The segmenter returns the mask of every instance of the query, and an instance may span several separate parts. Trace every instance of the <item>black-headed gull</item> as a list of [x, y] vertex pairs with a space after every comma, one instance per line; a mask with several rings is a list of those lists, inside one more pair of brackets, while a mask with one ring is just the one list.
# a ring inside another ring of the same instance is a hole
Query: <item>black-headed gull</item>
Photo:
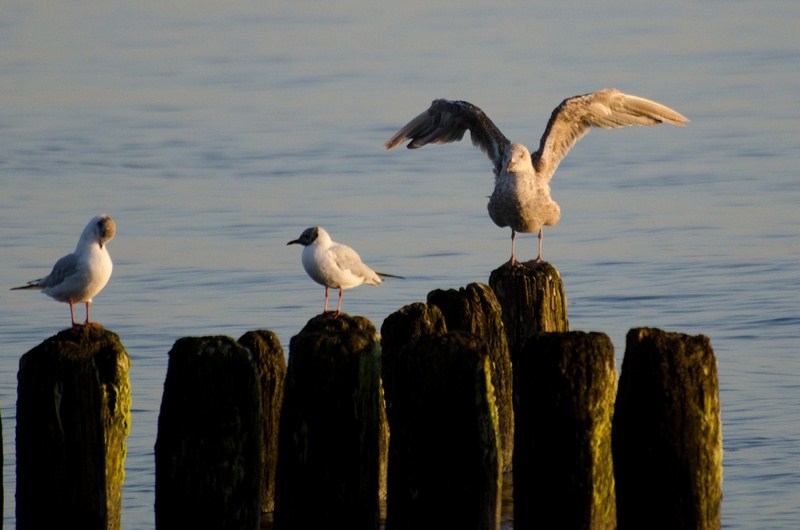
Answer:
[[681, 126], [689, 121], [685, 116], [665, 106], [650, 100], [607, 88], [591, 93], [567, 98], [553, 111], [537, 150], [532, 155], [524, 145], [511, 143], [480, 108], [468, 102], [439, 99], [432, 102], [430, 108], [413, 119], [383, 145], [388, 150], [410, 139], [407, 148], [413, 149], [432, 143], [442, 144], [461, 140], [466, 130], [470, 131], [472, 143], [483, 151], [494, 162], [495, 187], [488, 204], [489, 216], [499, 227], [511, 227], [512, 251], [510, 265], [515, 265], [515, 241], [517, 232], [538, 232], [539, 250], [537, 259], [528, 263], [532, 265], [542, 262], [542, 225], [554, 226], [560, 218], [560, 207], [551, 199], [549, 182], [560, 162], [574, 144], [589, 131], [590, 127], [613, 128], [636, 125], [656, 125], [666, 122]]
[[287, 245], [299, 244], [304, 246], [301, 261], [306, 272], [313, 280], [325, 287], [325, 295], [324, 312], [328, 312], [329, 288], [339, 289], [339, 294], [336, 315], [341, 312], [342, 296], [342, 290], [359, 286], [363, 284], [374, 285], [379, 285], [384, 277], [401, 278], [403, 277], [375, 271], [363, 263], [357, 252], [350, 247], [333, 241], [325, 229], [317, 226], [308, 228], [301, 234], [299, 238], [288, 242]]
[[106, 245], [115, 236], [116, 226], [114, 221], [109, 215], [101, 215], [93, 218], [84, 229], [74, 252], [63, 257], [56, 262], [50, 274], [40, 279], [31, 281], [25, 286], [12, 288], [12, 290], [27, 289], [39, 289], [45, 294], [61, 302], [69, 303], [72, 326], [76, 325], [74, 314], [74, 303], [86, 303], [86, 324], [98, 325], [90, 322], [90, 307], [93, 297], [101, 291], [110, 279], [113, 266]]

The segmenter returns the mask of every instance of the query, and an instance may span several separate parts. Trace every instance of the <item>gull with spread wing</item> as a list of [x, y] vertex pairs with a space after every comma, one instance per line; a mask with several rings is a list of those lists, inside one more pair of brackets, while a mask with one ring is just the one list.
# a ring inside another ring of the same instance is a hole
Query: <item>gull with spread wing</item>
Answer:
[[551, 197], [549, 183], [560, 162], [576, 142], [588, 132], [591, 127], [614, 128], [637, 125], [649, 126], [665, 123], [681, 126], [690, 121], [678, 112], [651, 100], [607, 88], [591, 93], [567, 98], [553, 111], [540, 142], [538, 150], [531, 154], [524, 145], [510, 142], [480, 108], [468, 102], [439, 99], [433, 101], [430, 108], [413, 119], [386, 142], [383, 147], [390, 149], [408, 140], [408, 149], [415, 149], [430, 143], [439, 144], [460, 141], [466, 131], [470, 131], [472, 143], [483, 151], [494, 164], [495, 187], [488, 204], [489, 216], [499, 227], [511, 227], [512, 252], [509, 266], [516, 264], [515, 243], [517, 232], [531, 233], [538, 231], [539, 250], [537, 259], [528, 263], [532, 266], [542, 262], [542, 226], [554, 226], [560, 220], [560, 207]]

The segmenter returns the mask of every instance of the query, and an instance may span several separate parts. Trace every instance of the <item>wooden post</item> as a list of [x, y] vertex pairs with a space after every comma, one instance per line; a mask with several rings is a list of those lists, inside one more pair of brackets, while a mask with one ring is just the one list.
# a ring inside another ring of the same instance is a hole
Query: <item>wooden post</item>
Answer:
[[58, 333], [21, 357], [18, 378], [16, 447], [17, 475], [16, 520], [18, 529], [64, 528], [101, 529], [120, 529], [122, 483], [124, 479], [125, 441], [130, 428], [130, 409], [129, 358], [117, 335], [107, 330], [90, 326], [77, 326]]
[[517, 352], [521, 351], [528, 339], [542, 332], [568, 331], [567, 304], [562, 281], [559, 272], [550, 263], [543, 263], [533, 268], [519, 263], [512, 267], [504, 265], [491, 272], [489, 284], [495, 292], [502, 308], [504, 324], [513, 363]]
[[613, 344], [604, 333], [567, 332], [542, 334], [530, 340], [515, 362], [516, 382], [516, 438], [514, 460], [514, 529], [519, 530], [541, 528], [613, 530], [616, 522], [615, 513], [614, 480], [611, 452], [611, 421], [616, 390], [616, 375]]
[[[381, 327], [381, 372], [384, 401], [384, 416], [386, 420], [386, 429], [382, 437], [381, 498], [386, 501], [388, 493], [388, 457], [393, 384], [394, 380], [394, 368], [397, 362], [402, 362], [400, 352], [405, 345], [427, 335], [441, 335], [447, 332], [444, 317], [438, 307], [418, 302], [405, 306], [388, 316], [384, 321]], [[382, 514], [385, 520], [385, 510]], [[383, 502], [384, 509], [387, 502]]]
[[279, 422], [286, 371], [286, 363], [283, 350], [276, 334], [268, 330], [248, 331], [238, 340], [239, 344], [250, 350], [256, 361], [261, 392], [263, 445], [262, 450], [263, 470], [261, 488], [262, 493], [261, 512], [272, 512], [274, 508], [275, 484], [275, 475], [277, 466]]
[[411, 343], [424, 336], [433, 335], [441, 335], [447, 332], [444, 316], [438, 307], [419, 302], [404, 306], [387, 317], [381, 327], [382, 371], [382, 380], [385, 393], [386, 407], [391, 420], [391, 412], [394, 375], [394, 368], [400, 355], [400, 350], [407, 344]]
[[169, 353], [169, 361], [160, 413], [155, 451], [156, 475], [155, 517], [157, 528], [258, 528], [261, 515], [262, 435], [261, 393], [256, 364], [251, 352], [228, 336], [179, 338]]
[[619, 385], [613, 428], [613, 445], [617, 490], [618, 528], [622, 530], [646, 528], [656, 530], [676, 529], [719, 530], [722, 493], [722, 437], [716, 360], [709, 339], [703, 335], [691, 336], [649, 328], [637, 328], [629, 331]]
[[428, 304], [439, 307], [444, 316], [449, 331], [459, 330], [480, 336], [487, 343], [492, 369], [492, 381], [498, 412], [499, 430], [503, 467], [503, 471], [510, 471], [512, 466], [514, 431], [514, 422], [512, 396], [512, 371], [510, 355], [502, 318], [502, 309], [493, 290], [485, 284], [472, 283], [463, 289], [435, 290], [429, 293], [427, 298]]
[[380, 352], [377, 331], [369, 320], [344, 314], [334, 317], [326, 314], [315, 317], [290, 341], [290, 353], [280, 425], [274, 528], [278, 530], [313, 528], [340, 528], [377, 530], [380, 523], [379, 488], [381, 414], [382, 404], [380, 390]]
[[[388, 318], [382, 329], [384, 348], [394, 356], [391, 374], [391, 400], [387, 397], [391, 431], [386, 530], [396, 530], [452, 528], [467, 529], [499, 529], [501, 492], [501, 461], [498, 422], [492, 382], [491, 363], [486, 342], [477, 336], [457, 331], [443, 334], [436, 306], [424, 308], [422, 304], [413, 304]], [[430, 329], [416, 338], [404, 331]]]

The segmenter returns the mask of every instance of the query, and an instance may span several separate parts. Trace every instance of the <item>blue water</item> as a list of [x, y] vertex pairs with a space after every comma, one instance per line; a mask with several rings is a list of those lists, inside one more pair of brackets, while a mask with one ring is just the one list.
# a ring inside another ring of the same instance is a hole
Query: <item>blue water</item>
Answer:
[[[795, 0], [755, 2], [662, 2], [657, 5], [618, 0], [590, 6], [583, 2], [407, 2], [366, 6], [361, 2], [162, 2], [76, 1], [63, 4], [5, 1], [0, 30], [0, 286], [11, 287], [47, 273], [55, 259], [72, 250], [83, 227], [94, 214], [109, 213], [117, 220], [118, 234], [108, 247], [116, 265], [110, 284], [94, 301], [92, 317], [120, 335], [132, 358], [133, 413], [123, 497], [123, 526], [128, 529], [153, 528], [155, 436], [168, 350], [179, 337], [273, 329], [285, 343], [322, 309], [323, 291], [302, 272], [298, 247], [285, 245], [309, 225], [324, 225], [335, 239], [355, 247], [370, 266], [408, 278], [345, 292], [344, 311], [369, 317], [378, 327], [388, 314], [436, 289], [488, 281], [490, 271], [509, 258], [509, 233], [490, 222], [485, 207], [493, 179], [489, 161], [468, 143], [384, 152], [380, 144], [436, 97], [467, 99], [481, 106], [510, 139], [535, 147], [553, 108], [565, 97], [609, 86], [664, 102], [691, 118], [689, 126], [591, 132], [565, 159], [551, 185], [562, 210], [562, 222], [545, 232], [544, 253], [564, 277], [572, 329], [604, 331], [613, 339], [621, 363], [626, 330], [643, 325], [710, 336], [719, 364], [724, 433], [724, 529], [795, 528], [800, 517], [800, 183], [799, 172], [800, 8]], [[19, 356], [68, 325], [68, 309], [41, 294], [0, 289], [0, 409], [3, 418], [5, 525], [14, 526], [16, 374]], [[526, 235], [517, 243], [520, 257], [533, 257], [537, 239]]]

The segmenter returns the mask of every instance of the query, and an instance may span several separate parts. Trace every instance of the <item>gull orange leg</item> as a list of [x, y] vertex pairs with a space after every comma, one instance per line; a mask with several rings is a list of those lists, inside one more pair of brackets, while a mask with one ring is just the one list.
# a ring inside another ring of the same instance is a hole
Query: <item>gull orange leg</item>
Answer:
[[516, 233], [512, 228], [512, 233], [511, 237], [512, 247], [511, 257], [509, 261], [509, 266], [513, 267], [517, 262], [516, 263], [515, 253]]
[[77, 326], [74, 316], [74, 303], [72, 299], [70, 299], [69, 302], [71, 317], [71, 323], [73, 327]]
[[538, 256], [536, 262], [538, 263], [543, 263], [542, 254], [543, 232], [543, 228], [540, 228], [538, 236]]
[[327, 313], [328, 309], [329, 291], [328, 287], [326, 285], [325, 290], [325, 297], [323, 313]]
[[102, 325], [98, 323], [92, 322], [90, 322], [90, 308], [91, 302], [86, 301], [88, 302], [85, 303], [86, 307], [86, 318], [85, 325], [89, 325], [98, 328], [102, 328]]
[[337, 310], [334, 316], [338, 317], [341, 311], [342, 299], [343, 294], [343, 290], [340, 286], [339, 291], [337, 309]]
[[543, 263], [542, 254], [543, 230], [540, 228], [538, 236], [538, 255], [536, 259], [526, 262], [527, 265], [532, 268], [536, 268]]

